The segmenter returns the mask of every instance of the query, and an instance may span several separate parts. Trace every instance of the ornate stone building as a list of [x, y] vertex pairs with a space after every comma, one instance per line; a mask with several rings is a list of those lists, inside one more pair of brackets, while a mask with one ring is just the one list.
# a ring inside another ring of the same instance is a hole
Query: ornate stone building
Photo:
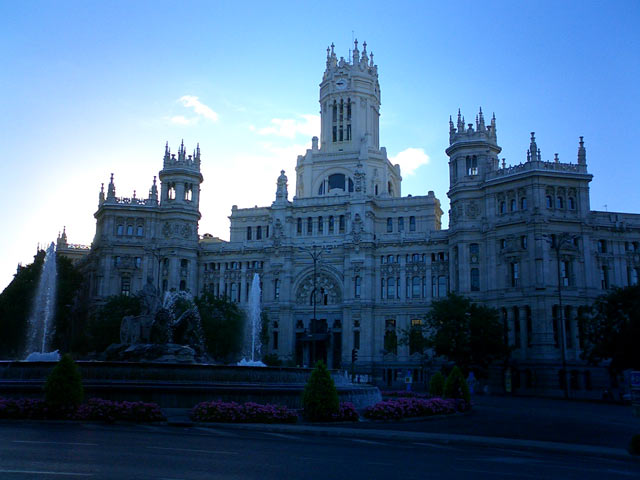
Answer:
[[[589, 181], [585, 148], [581, 136], [576, 163], [543, 160], [532, 132], [527, 160], [512, 167], [500, 160], [495, 116], [487, 124], [481, 110], [475, 123], [466, 124], [461, 114], [449, 124], [450, 229], [441, 229], [441, 204], [432, 191], [423, 196], [401, 196], [401, 168], [388, 160], [386, 149], [379, 145], [380, 88], [377, 68], [364, 43], [361, 52], [356, 41], [351, 59], [337, 58], [331, 46], [327, 51], [326, 67], [320, 86], [321, 134], [297, 160], [295, 194], [291, 199], [284, 170], [277, 180], [275, 199], [270, 206], [242, 209], [232, 206], [229, 242], [199, 232], [200, 150], [188, 156], [182, 144], [176, 158], [166, 146], [159, 193], [155, 178], [147, 198], [118, 198], [112, 176], [106, 193], [100, 192], [95, 238], [88, 259], [93, 298], [97, 302], [112, 294], [137, 292], [150, 277], [160, 290], [185, 289], [197, 294], [207, 291], [245, 305], [254, 274], [261, 276], [263, 306], [269, 318], [269, 351], [302, 366], [324, 358], [331, 368], [346, 367], [357, 349], [356, 369], [389, 386], [401, 380], [409, 368], [417, 381], [422, 381], [428, 366], [420, 353], [398, 341], [403, 332], [420, 323], [432, 300], [453, 291], [500, 310], [505, 326], [505, 338], [514, 348], [510, 361], [513, 388], [530, 392], [552, 392], [561, 387], [562, 350], [574, 394], [585, 395], [608, 382], [602, 369], [592, 369], [579, 360], [582, 337], [577, 312], [611, 287], [637, 283], [640, 270], [640, 215], [591, 211], [589, 203]], [[558, 281], [562, 288], [562, 314], [559, 306]]]

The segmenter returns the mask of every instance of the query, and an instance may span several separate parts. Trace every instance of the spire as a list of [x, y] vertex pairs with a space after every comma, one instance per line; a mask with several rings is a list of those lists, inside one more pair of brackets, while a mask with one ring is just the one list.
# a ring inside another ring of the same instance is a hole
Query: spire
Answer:
[[480, 106], [479, 113], [479, 122], [478, 129], [482, 131], [486, 130], [484, 117], [483, 114], [482, 109]]
[[151, 188], [149, 191], [149, 199], [151, 200], [155, 200], [157, 203], [158, 195], [158, 191], [156, 181], [156, 176], [154, 176], [153, 179], [153, 183]]
[[99, 205], [100, 205], [105, 202], [104, 184], [105, 183], [101, 183], [101, 187], [99, 195]]
[[494, 139], [495, 140], [497, 136], [496, 133], [497, 133], [496, 126], [496, 120], [495, 113], [493, 113], [491, 121], [491, 133]]
[[584, 147], [584, 143], [583, 136], [580, 136], [578, 154], [578, 164], [581, 165], [586, 165], [586, 148]]
[[359, 57], [358, 43], [357, 39], [354, 40], [354, 44], [353, 57], [352, 55], [353, 60], [353, 64], [356, 65], [358, 62], [359, 64], [360, 55]]
[[115, 198], [116, 193], [114, 181], [114, 175], [115, 174], [111, 173], [110, 180], [110, 182], [108, 186], [107, 199], [111, 199]]
[[[539, 150], [536, 143], [535, 136], [535, 132], [531, 132], [531, 137], [529, 150], [530, 154], [530, 158], [528, 154], [528, 162], [530, 159], [535, 160], [540, 160], [540, 155]], [[538, 157], [537, 159], [536, 157], [536, 153]]]
[[457, 129], [458, 133], [463, 133], [465, 129], [464, 126], [464, 121], [461, 115], [461, 113], [460, 109], [458, 109], [457, 122]]

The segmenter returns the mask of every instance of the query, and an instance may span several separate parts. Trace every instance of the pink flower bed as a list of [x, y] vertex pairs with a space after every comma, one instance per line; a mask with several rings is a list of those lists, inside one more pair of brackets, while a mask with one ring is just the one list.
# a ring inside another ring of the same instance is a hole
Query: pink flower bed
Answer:
[[209, 422], [242, 423], [297, 423], [298, 415], [296, 411], [281, 405], [273, 405], [269, 404], [263, 405], [251, 402], [241, 404], [234, 402], [211, 401], [209, 402], [203, 402], [195, 406], [190, 413], [191, 417], [194, 421]]
[[93, 398], [76, 408], [55, 409], [48, 406], [44, 400], [23, 398], [24, 399], [8, 399], [0, 398], [0, 419], [60, 419], [83, 420], [100, 420], [109, 422], [118, 421], [127, 421], [143, 423], [166, 420], [157, 404], [140, 402], [118, 402]]
[[357, 422], [359, 419], [359, 415], [353, 404], [349, 402], [344, 402], [340, 404], [338, 413], [333, 415], [332, 418], [333, 421], [350, 422]]
[[421, 393], [410, 391], [382, 391], [381, 394], [383, 397], [387, 397], [414, 398], [423, 398], [427, 399], [432, 397], [426, 393]]
[[397, 398], [399, 399], [386, 400], [366, 408], [362, 414], [367, 418], [377, 420], [396, 420], [404, 418], [451, 414], [468, 410], [471, 407], [465, 401], [458, 399], [449, 399], [433, 398], [429, 399], [413, 398]]

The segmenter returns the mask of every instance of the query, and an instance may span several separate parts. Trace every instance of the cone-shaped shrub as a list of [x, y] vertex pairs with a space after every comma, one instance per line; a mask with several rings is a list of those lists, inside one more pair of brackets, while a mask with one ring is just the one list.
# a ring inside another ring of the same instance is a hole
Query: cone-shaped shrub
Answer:
[[444, 387], [444, 398], [456, 398], [463, 399], [465, 402], [470, 403], [470, 394], [468, 386], [460, 370], [457, 366], [454, 366], [446, 380]]
[[437, 372], [430, 378], [429, 389], [429, 394], [434, 397], [442, 397], [443, 395], [445, 379], [441, 372]]
[[70, 409], [78, 406], [83, 401], [84, 393], [80, 372], [77, 366], [69, 354], [64, 354], [48, 376], [45, 385], [45, 398], [46, 402], [50, 407], [58, 409]]
[[331, 421], [339, 412], [339, 400], [337, 390], [329, 372], [325, 364], [321, 361], [319, 361], [312, 372], [303, 394], [303, 405], [305, 418], [312, 421]]

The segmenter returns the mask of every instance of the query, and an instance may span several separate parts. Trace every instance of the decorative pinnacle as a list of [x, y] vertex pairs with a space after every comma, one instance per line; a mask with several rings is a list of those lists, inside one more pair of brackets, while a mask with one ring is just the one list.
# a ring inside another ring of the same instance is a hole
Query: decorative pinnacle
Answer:
[[335, 54], [334, 51], [334, 44], [332, 41], [331, 48], [331, 55], [333, 56]]
[[357, 50], [358, 48], [358, 42], [357, 37], [354, 41], [354, 49]]

